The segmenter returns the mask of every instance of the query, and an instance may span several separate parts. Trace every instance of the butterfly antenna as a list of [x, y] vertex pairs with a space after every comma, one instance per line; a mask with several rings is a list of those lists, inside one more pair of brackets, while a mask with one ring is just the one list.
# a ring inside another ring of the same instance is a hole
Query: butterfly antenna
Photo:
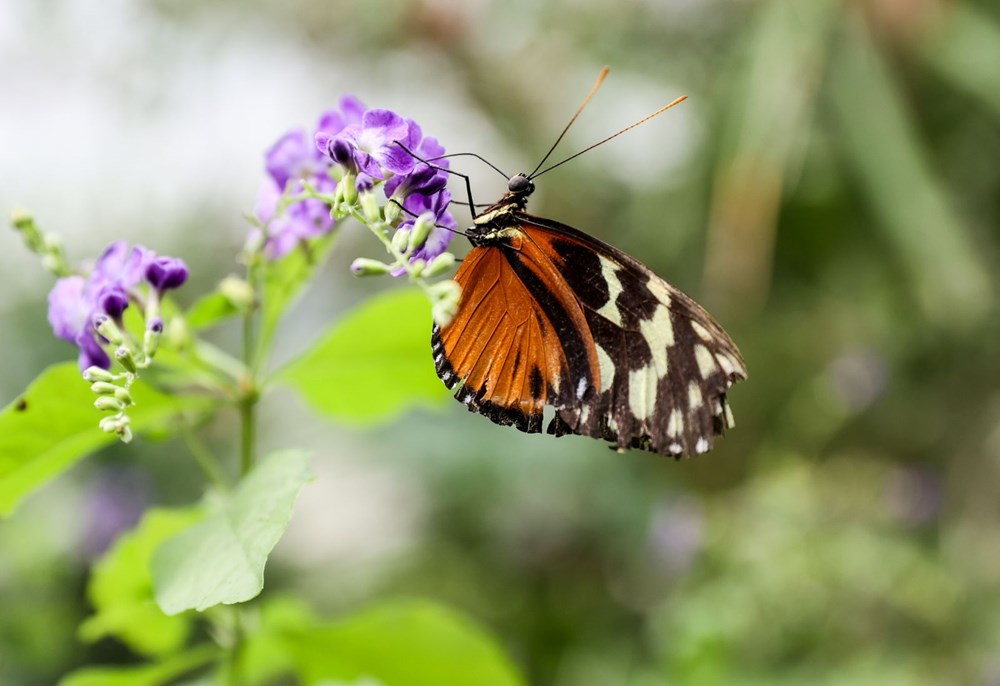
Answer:
[[507, 181], [511, 176], [504, 172], [483, 157], [475, 153], [467, 152], [462, 152], [460, 153], [455, 153], [447, 154], [431, 158], [427, 160], [421, 160], [427, 163], [450, 158], [465, 156], [473, 157], [479, 160], [497, 172]]
[[531, 174], [529, 178], [533, 179], [538, 177], [603, 144], [655, 117], [683, 101], [688, 97], [686, 96], [681, 96], [670, 103], [649, 115], [639, 120], [602, 140], [545, 169], [540, 172]]
[[537, 172], [552, 154], [565, 135], [599, 89], [609, 72], [609, 68], [605, 65], [601, 70], [593, 87], [582, 103], [548, 151], [532, 172], [527, 178], [534, 178]]

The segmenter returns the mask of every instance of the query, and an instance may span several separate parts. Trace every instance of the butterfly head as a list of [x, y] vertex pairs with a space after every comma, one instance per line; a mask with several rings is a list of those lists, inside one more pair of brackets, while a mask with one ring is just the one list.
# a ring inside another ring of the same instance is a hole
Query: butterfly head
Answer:
[[526, 198], [534, 192], [535, 186], [529, 177], [523, 173], [518, 173], [510, 178], [508, 182], [508, 191], [513, 197]]

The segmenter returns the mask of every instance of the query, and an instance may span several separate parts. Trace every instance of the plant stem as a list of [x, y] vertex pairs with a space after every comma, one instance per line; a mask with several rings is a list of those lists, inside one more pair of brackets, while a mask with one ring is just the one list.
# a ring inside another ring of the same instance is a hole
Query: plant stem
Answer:
[[204, 473], [215, 486], [223, 491], [228, 490], [229, 486], [219, 465], [218, 461], [205, 444], [198, 439], [189, 429], [183, 429], [182, 435], [189, 450]]
[[[256, 435], [256, 405], [259, 399], [258, 380], [258, 360], [255, 354], [255, 325], [254, 316], [255, 308], [250, 308], [243, 314], [243, 336], [242, 359], [245, 370], [243, 375], [238, 382], [238, 398], [241, 428], [240, 476], [243, 477], [251, 471], [255, 463]], [[248, 269], [248, 282], [259, 292], [256, 276], [257, 269], [251, 264]]]

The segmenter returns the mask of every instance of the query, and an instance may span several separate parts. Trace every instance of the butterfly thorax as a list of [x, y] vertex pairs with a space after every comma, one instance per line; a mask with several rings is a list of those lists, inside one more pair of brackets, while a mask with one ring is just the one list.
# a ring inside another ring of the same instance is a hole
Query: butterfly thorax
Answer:
[[473, 226], [467, 233], [473, 245], [478, 245], [505, 242], [517, 232], [516, 213], [524, 211], [529, 197], [536, 189], [527, 174], [518, 173], [508, 181], [508, 191], [495, 203], [476, 216], [473, 221]]

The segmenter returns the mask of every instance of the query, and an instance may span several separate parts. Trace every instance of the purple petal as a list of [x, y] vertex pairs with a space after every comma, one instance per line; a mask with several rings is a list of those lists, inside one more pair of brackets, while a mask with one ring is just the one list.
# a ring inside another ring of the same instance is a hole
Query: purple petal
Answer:
[[317, 124], [317, 135], [324, 134], [331, 136], [338, 134], [348, 123], [343, 115], [339, 112], [332, 110], [322, 114]]
[[365, 112], [362, 118], [362, 126], [366, 129], [404, 129], [406, 122], [401, 116], [391, 110], [381, 109], [373, 109]]
[[353, 96], [349, 95], [345, 95], [341, 99], [339, 103], [341, 111], [343, 112], [345, 120], [347, 124], [360, 124], [366, 108], [360, 100]]
[[281, 190], [271, 178], [267, 178], [263, 183], [259, 189], [255, 212], [256, 217], [263, 223], [270, 221], [276, 210], [282, 194]]
[[89, 319], [91, 307], [85, 296], [86, 282], [82, 276], [72, 276], [59, 279], [50, 292], [48, 298], [48, 319], [56, 336], [68, 342], [75, 342]]
[[180, 287], [188, 279], [188, 269], [184, 261], [178, 258], [162, 256], [150, 262], [146, 269], [145, 275], [148, 282], [157, 290], [162, 292]]
[[311, 155], [306, 132], [303, 128], [287, 132], [266, 152], [266, 170], [278, 186], [283, 189], [286, 185], [289, 179], [301, 176], [304, 168]]
[[414, 158], [399, 145], [392, 144], [383, 148], [377, 156], [379, 161], [384, 168], [396, 174], [405, 174], [411, 171], [415, 163]]
[[81, 372], [92, 366], [96, 366], [105, 369], [110, 369], [111, 365], [111, 361], [108, 355], [105, 351], [98, 343], [90, 331], [83, 331], [74, 342], [79, 346], [80, 352], [78, 358], [78, 362]]
[[119, 321], [124, 311], [129, 305], [129, 300], [125, 291], [121, 286], [115, 285], [109, 285], [102, 288], [99, 292], [96, 300], [97, 304], [97, 309], [105, 313], [113, 319]]

